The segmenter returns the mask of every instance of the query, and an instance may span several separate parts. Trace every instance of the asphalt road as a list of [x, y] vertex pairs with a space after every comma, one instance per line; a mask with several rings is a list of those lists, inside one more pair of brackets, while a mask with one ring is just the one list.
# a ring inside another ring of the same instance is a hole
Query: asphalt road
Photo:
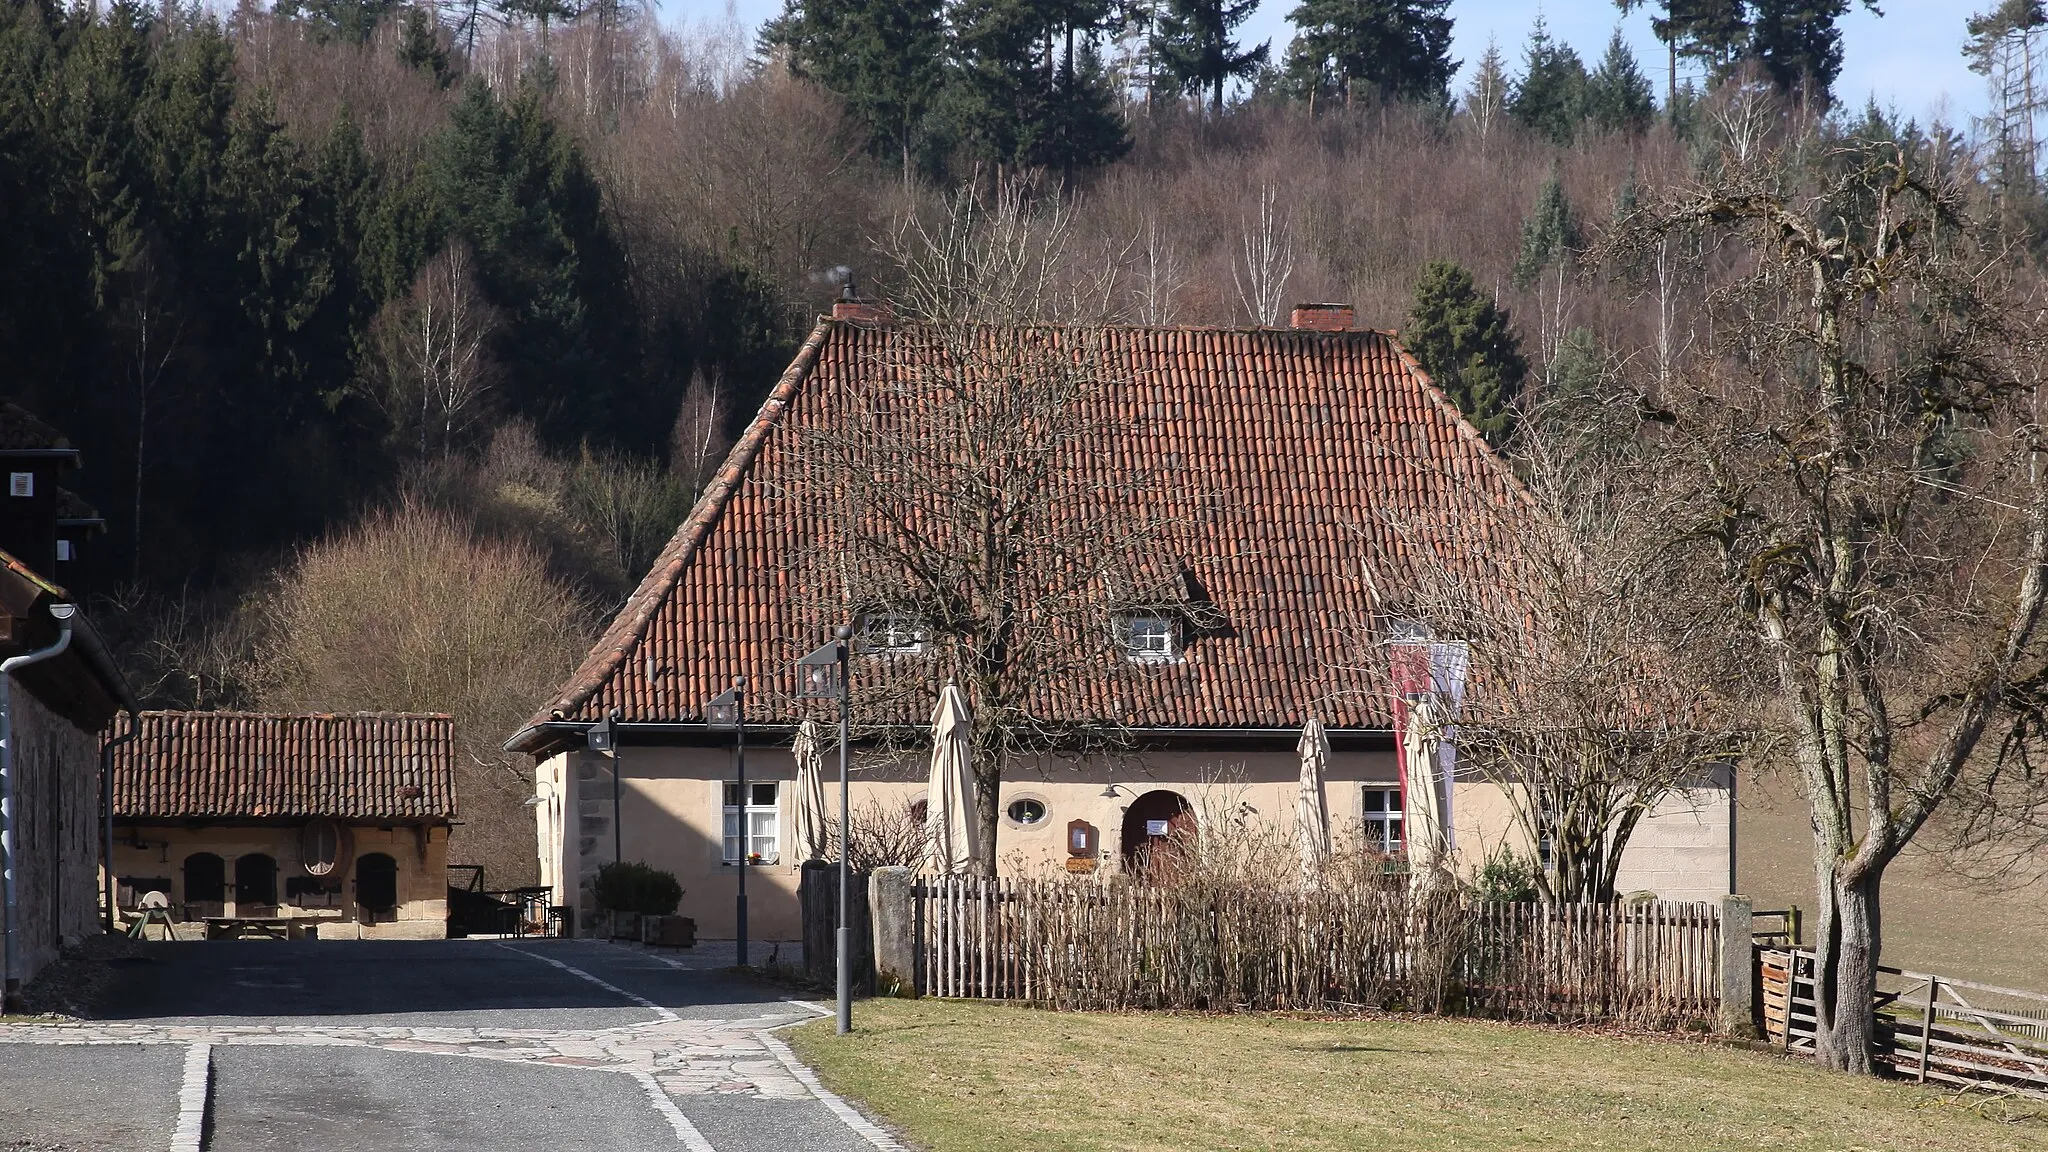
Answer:
[[766, 985], [633, 949], [580, 941], [304, 942], [165, 943], [126, 965], [107, 1017], [69, 1030], [0, 1026], [0, 1152], [192, 1148], [233, 1152], [396, 1152], [629, 1150], [874, 1152], [877, 1146], [801, 1083], [768, 1031], [814, 1014]]

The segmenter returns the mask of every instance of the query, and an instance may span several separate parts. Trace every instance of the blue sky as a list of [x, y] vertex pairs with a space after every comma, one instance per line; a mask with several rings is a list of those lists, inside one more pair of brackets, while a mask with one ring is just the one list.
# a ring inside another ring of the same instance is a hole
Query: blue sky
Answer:
[[[1986, 101], [1982, 79], [1967, 70], [1960, 51], [1969, 12], [1994, 6], [1996, 0], [1883, 0], [1881, 18], [1858, 6], [1844, 21], [1845, 67], [1836, 89], [1839, 97], [1858, 106], [1868, 97], [1924, 122], [1938, 116], [1960, 126], [1983, 111]], [[1613, 28], [1619, 23], [1646, 71], [1656, 78], [1662, 99], [1663, 48], [1650, 33], [1648, 12], [1639, 10], [1624, 19], [1610, 0], [1559, 0], [1541, 7], [1553, 36], [1575, 48], [1591, 63], [1600, 55]], [[1513, 69], [1519, 67], [1520, 50], [1539, 7], [1514, 0], [1453, 0], [1450, 11], [1455, 23], [1455, 56], [1469, 67], [1483, 52], [1490, 36], [1498, 40]], [[1265, 0], [1244, 29], [1247, 41], [1272, 40], [1276, 56], [1283, 51], [1292, 31], [1285, 18], [1298, 0]], [[720, 20], [728, 9], [728, 0], [665, 0], [661, 8], [665, 21], [697, 23]], [[730, 0], [732, 13], [750, 30], [782, 9], [782, 0]]]

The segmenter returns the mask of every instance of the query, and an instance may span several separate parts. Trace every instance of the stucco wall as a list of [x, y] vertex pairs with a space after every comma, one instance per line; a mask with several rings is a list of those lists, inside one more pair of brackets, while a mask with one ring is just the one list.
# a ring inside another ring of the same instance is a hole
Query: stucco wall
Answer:
[[[339, 880], [339, 892], [288, 894], [288, 881], [309, 877], [303, 862], [300, 822], [257, 825], [172, 825], [117, 822], [113, 869], [118, 879], [168, 879], [173, 915], [197, 920], [201, 909], [188, 909], [183, 862], [196, 853], [209, 852], [222, 857], [229, 891], [221, 915], [249, 914], [234, 904], [235, 858], [257, 852], [277, 860], [277, 904], [275, 915], [318, 921], [320, 938], [437, 938], [445, 936], [447, 912], [447, 827], [346, 825], [346, 861], [328, 880]], [[364, 855], [385, 853], [395, 861], [398, 903], [395, 912], [372, 916], [355, 903], [356, 869]]]
[[98, 931], [99, 771], [97, 735], [78, 729], [44, 705], [17, 681], [10, 695], [15, 783], [16, 841], [17, 939], [24, 970], [17, 977], [27, 982], [66, 945]]
[[[1013, 764], [1002, 787], [997, 859], [1005, 874], [1034, 874], [1064, 867], [1068, 824], [1080, 818], [1098, 829], [1102, 870], [1119, 870], [1124, 819], [1134, 800], [1156, 789], [1176, 792], [1206, 819], [1218, 813], [1253, 815], [1291, 834], [1300, 761], [1291, 750], [1162, 753], [1077, 764], [1059, 760]], [[622, 857], [674, 872], [685, 893], [678, 912], [696, 918], [700, 936], [724, 939], [734, 934], [738, 866], [723, 863], [723, 784], [734, 777], [730, 748], [627, 747], [623, 751], [620, 799]], [[536, 829], [543, 880], [584, 932], [596, 924], [588, 882], [613, 856], [611, 761], [602, 755], [582, 751], [560, 754], [539, 766]], [[1631, 887], [1668, 889], [1671, 898], [1698, 899], [1707, 888], [1727, 886], [1725, 818], [1717, 841], [1698, 827], [1717, 810], [1726, 816], [1725, 790], [1717, 802], [1709, 790], [1693, 800], [1668, 803], [1642, 828], [1624, 863]], [[780, 858], [747, 870], [750, 936], [758, 941], [798, 939], [797, 860], [792, 843], [795, 763], [787, 747], [753, 747], [747, 754], [748, 779], [782, 781], [778, 804], [783, 843]], [[1469, 873], [1501, 843], [1529, 852], [1500, 787], [1476, 780], [1455, 785], [1452, 816], [1459, 866]], [[1390, 752], [1335, 752], [1324, 790], [1336, 851], [1356, 851], [1367, 786], [1391, 787], [1398, 779], [1395, 756]], [[852, 776], [855, 813], [872, 803], [898, 812], [926, 795], [926, 765], [920, 760], [862, 766]], [[1009, 805], [1025, 797], [1044, 804], [1046, 818], [1028, 827], [1007, 818]], [[828, 764], [827, 810], [837, 813], [836, 764]]]

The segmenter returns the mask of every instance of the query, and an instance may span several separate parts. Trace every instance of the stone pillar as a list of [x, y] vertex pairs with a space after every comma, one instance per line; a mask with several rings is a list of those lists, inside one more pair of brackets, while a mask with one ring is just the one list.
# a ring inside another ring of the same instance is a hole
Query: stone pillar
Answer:
[[1720, 898], [1721, 949], [1720, 1004], [1717, 1021], [1719, 1030], [1726, 1035], [1753, 1039], [1758, 1034], [1755, 1019], [1754, 989], [1756, 978], [1753, 938], [1753, 905], [1750, 897], [1739, 895], [1727, 895]]
[[868, 893], [877, 994], [915, 997], [916, 953], [914, 871], [904, 867], [882, 867], [874, 870], [869, 876]]

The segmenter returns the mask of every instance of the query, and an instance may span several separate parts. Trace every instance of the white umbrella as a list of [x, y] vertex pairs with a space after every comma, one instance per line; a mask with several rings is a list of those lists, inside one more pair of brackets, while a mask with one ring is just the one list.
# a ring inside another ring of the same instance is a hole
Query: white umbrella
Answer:
[[1436, 767], [1443, 724], [1441, 710], [1433, 694], [1425, 694], [1410, 703], [1404, 742], [1407, 787], [1404, 796], [1404, 833], [1411, 877], [1425, 879], [1436, 867], [1443, 849], [1442, 811]]
[[925, 864], [934, 874], [964, 874], [979, 856], [978, 825], [974, 807], [975, 789], [972, 777], [971, 737], [972, 725], [967, 699], [958, 686], [950, 683], [942, 690], [933, 717], [933, 747], [928, 785], [925, 842]]
[[795, 844], [803, 860], [823, 859], [827, 854], [829, 817], [827, 810], [818, 724], [807, 718], [800, 727], [793, 746], [793, 754], [797, 765], [795, 823]]
[[1328, 814], [1323, 783], [1330, 761], [1330, 747], [1325, 728], [1319, 718], [1311, 717], [1304, 726], [1297, 748], [1301, 762], [1296, 814], [1296, 828], [1304, 879], [1312, 884], [1331, 851]]

